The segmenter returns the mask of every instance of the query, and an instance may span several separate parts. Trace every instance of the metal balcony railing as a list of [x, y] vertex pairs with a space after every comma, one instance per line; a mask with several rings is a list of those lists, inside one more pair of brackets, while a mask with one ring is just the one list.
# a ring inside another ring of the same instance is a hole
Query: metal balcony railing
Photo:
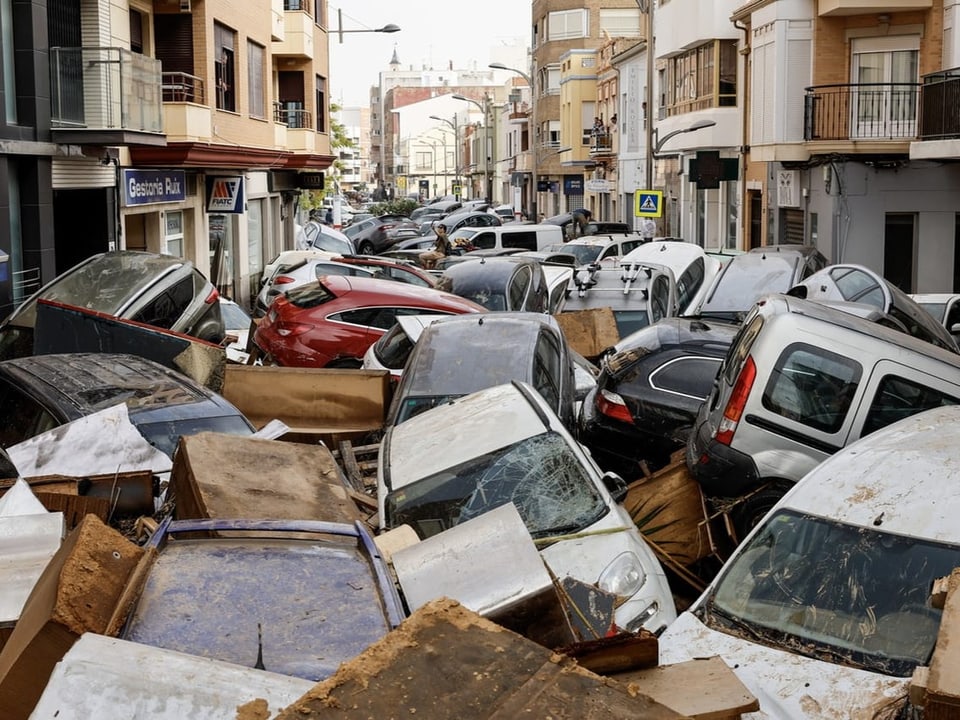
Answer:
[[312, 129], [312, 120], [310, 112], [301, 108], [292, 106], [285, 106], [281, 103], [274, 104], [274, 122], [283, 123], [287, 125], [288, 129]]
[[55, 47], [50, 49], [51, 87], [51, 127], [55, 129], [123, 130], [162, 133], [161, 82], [161, 64], [159, 60], [120, 47], [83, 47], [77, 48]]
[[804, 139], [810, 141], [877, 140], [907, 140], [916, 139], [918, 131], [918, 116], [920, 89], [920, 83], [862, 83], [858, 84], [839, 84], [807, 87], [804, 102]]
[[162, 77], [162, 96], [163, 102], [185, 102], [199, 104], [205, 104], [204, 82], [201, 78], [184, 73], [174, 72], [163, 72]]
[[919, 137], [923, 140], [934, 140], [960, 137], [960, 67], [923, 76], [921, 91], [921, 117]]
[[591, 155], [608, 155], [613, 153], [613, 138], [611, 133], [603, 133], [598, 133], [590, 135], [590, 140], [589, 151]]

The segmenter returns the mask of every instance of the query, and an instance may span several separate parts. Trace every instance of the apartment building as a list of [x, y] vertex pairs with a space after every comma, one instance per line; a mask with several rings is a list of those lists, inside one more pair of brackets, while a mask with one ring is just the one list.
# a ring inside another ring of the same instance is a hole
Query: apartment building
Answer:
[[881, 0], [784, 0], [744, 4], [730, 18], [744, 29], [749, 64], [748, 166], [744, 201], [749, 209], [746, 230], [751, 245], [787, 240], [815, 245], [834, 262], [856, 262], [873, 268], [907, 292], [956, 291], [960, 286], [960, 222], [956, 200], [960, 182], [960, 113], [956, 90], [960, 82], [957, 4], [952, 0], [915, 0], [892, 2]]
[[343, 190], [366, 190], [375, 186], [375, 177], [371, 174], [370, 159], [370, 133], [371, 127], [369, 107], [343, 107], [335, 115], [335, 119], [342, 125], [345, 138], [350, 141], [350, 146], [338, 148], [339, 165], [338, 172], [339, 181]]
[[327, 11], [326, 0], [260, 0], [240, 4], [226, 0], [53, 0], [26, 5], [32, 14], [0, 12], [3, 54], [2, 88], [6, 122], [0, 133], [17, 141], [0, 159], [9, 202], [0, 209], [0, 246], [9, 257], [6, 272], [0, 266], [0, 302], [16, 303], [35, 287], [93, 252], [124, 248], [170, 253], [191, 259], [225, 294], [246, 305], [254, 294], [262, 264], [293, 238], [296, 204], [302, 188], [322, 187], [322, 171], [333, 162], [329, 143]]

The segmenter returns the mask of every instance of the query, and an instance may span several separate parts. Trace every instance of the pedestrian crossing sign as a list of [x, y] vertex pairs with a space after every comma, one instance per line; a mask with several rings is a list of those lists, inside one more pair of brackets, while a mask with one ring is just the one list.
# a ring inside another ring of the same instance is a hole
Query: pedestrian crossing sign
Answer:
[[637, 217], [662, 217], [662, 201], [663, 195], [662, 191], [646, 190], [636, 190], [634, 201], [634, 215]]

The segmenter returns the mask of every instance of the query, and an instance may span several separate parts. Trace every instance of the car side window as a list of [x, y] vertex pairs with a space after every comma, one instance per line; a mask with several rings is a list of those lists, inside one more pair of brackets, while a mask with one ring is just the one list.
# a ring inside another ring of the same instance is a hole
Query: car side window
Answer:
[[329, 315], [330, 320], [368, 327], [373, 326], [380, 308], [359, 308]]
[[872, 401], [860, 436], [863, 436], [905, 418], [926, 410], [946, 405], [960, 404], [960, 400], [934, 389], [904, 378], [887, 374], [879, 383], [877, 392]]
[[538, 340], [534, 355], [534, 371], [533, 386], [555, 411], [558, 407], [560, 389], [558, 385], [558, 379], [560, 375], [560, 356], [559, 349], [553, 338], [541, 332]]
[[502, 243], [503, 247], [516, 248], [520, 248], [531, 251], [536, 251], [536, 232], [516, 232], [514, 233], [504, 233], [502, 236]]
[[663, 275], [659, 275], [654, 278], [651, 287], [649, 301], [651, 322], [656, 322], [670, 315], [669, 309], [670, 287], [669, 279]]
[[411, 272], [395, 267], [386, 267], [386, 274], [393, 280], [410, 284], [422, 287], [431, 287], [427, 281]]
[[617, 245], [612, 245], [603, 249], [600, 253], [597, 259], [598, 261], [610, 257], [615, 257], [619, 256], [619, 249]]
[[650, 376], [650, 385], [656, 389], [704, 400], [711, 392], [720, 364], [720, 358], [694, 357], [690, 356], [675, 359], [655, 370]]
[[491, 249], [495, 247], [495, 235], [491, 232], [478, 232], [471, 239], [472, 244], [478, 249]]
[[132, 318], [137, 321], [160, 328], [168, 329], [172, 327], [187, 308], [194, 297], [192, 277], [188, 276], [162, 292]]
[[52, 429], [60, 424], [55, 417], [40, 404], [17, 388], [4, 381], [0, 383], [0, 406], [5, 410], [0, 416], [0, 447], [8, 448], [45, 431]]
[[640, 240], [630, 240], [628, 241], [623, 241], [621, 244], [621, 248], [620, 252], [621, 256], [625, 255], [636, 248], [640, 246], [641, 242]]
[[510, 305], [510, 310], [519, 310], [524, 308], [524, 303], [531, 279], [531, 274], [529, 268], [523, 267], [513, 276], [509, 289]]
[[820, 348], [802, 343], [795, 343], [788, 346], [779, 357], [762, 395], [762, 404], [767, 410], [820, 431], [833, 434], [840, 430], [848, 413], [862, 373], [861, 365], [853, 360]]
[[703, 282], [705, 273], [703, 259], [698, 257], [681, 275], [677, 282], [678, 303], [680, 308], [686, 308], [693, 297], [700, 288]]

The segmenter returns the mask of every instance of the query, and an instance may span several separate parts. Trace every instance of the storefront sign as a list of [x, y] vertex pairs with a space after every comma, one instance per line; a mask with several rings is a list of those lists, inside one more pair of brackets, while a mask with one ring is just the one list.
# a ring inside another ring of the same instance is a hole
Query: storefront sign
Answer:
[[148, 170], [124, 169], [122, 172], [124, 207], [158, 203], [177, 202], [185, 201], [186, 191], [185, 173], [181, 170]]
[[563, 179], [564, 191], [564, 195], [579, 195], [583, 194], [584, 188], [584, 180], [582, 175], [565, 175]]
[[207, 210], [211, 213], [231, 213], [240, 214], [244, 212], [243, 176], [217, 177], [206, 176]]
[[613, 184], [611, 181], [604, 179], [591, 179], [586, 181], [585, 185], [586, 191], [597, 193], [609, 193], [613, 188]]

